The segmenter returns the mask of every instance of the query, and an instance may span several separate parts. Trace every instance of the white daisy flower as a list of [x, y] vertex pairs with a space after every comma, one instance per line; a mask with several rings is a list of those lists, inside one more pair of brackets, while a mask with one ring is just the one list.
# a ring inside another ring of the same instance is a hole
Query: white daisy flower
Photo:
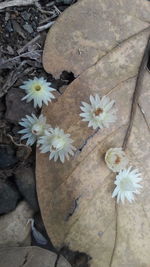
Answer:
[[108, 150], [107, 151], [105, 155], [105, 161], [109, 169], [110, 169], [114, 172], [118, 172], [126, 167], [128, 163], [128, 159], [125, 153], [122, 149], [123, 148], [111, 148]]
[[65, 158], [69, 159], [69, 155], [74, 155], [74, 153], [75, 147], [72, 145], [73, 141], [70, 137], [70, 134], [65, 134], [63, 130], [57, 127], [57, 128], [52, 129], [52, 128], [47, 132], [45, 136], [40, 137], [38, 143], [42, 145], [41, 146], [40, 149], [42, 153], [50, 152], [49, 159], [50, 161], [53, 157], [56, 162], [59, 158], [62, 163], [64, 163], [65, 159]]
[[99, 95], [97, 93], [94, 97], [90, 95], [90, 104], [83, 102], [82, 103], [83, 106], [80, 107], [83, 112], [79, 115], [84, 118], [81, 120], [89, 122], [88, 125], [88, 127], [93, 127], [93, 129], [99, 128], [103, 129], [102, 128], [106, 127], [108, 128], [110, 123], [112, 123], [116, 121], [116, 114], [115, 116], [116, 111], [113, 107], [113, 110], [112, 108], [115, 102], [114, 100], [111, 101], [109, 97], [105, 96], [104, 96], [100, 99]]
[[24, 89], [27, 95], [21, 99], [23, 100], [27, 100], [27, 102], [34, 101], [34, 107], [38, 107], [37, 106], [41, 108], [42, 107], [42, 103], [44, 103], [47, 105], [48, 105], [48, 101], [50, 101], [55, 98], [53, 94], [51, 92], [55, 91], [55, 89], [51, 87], [50, 88], [51, 83], [46, 81], [44, 78], [36, 78], [36, 76], [33, 80], [29, 79], [28, 81], [25, 81], [23, 85], [19, 87], [22, 89]]
[[117, 176], [116, 175], [116, 179], [114, 183], [116, 186], [116, 187], [113, 192], [112, 197], [116, 197], [117, 195], [117, 203], [121, 200], [122, 203], [124, 203], [125, 198], [130, 202], [132, 202], [134, 199], [134, 194], [138, 194], [140, 193], [138, 189], [141, 188], [142, 188], [142, 186], [138, 184], [142, 179], [140, 174], [137, 169], [131, 171], [132, 167], [130, 167], [127, 169], [121, 170]]
[[19, 123], [20, 125], [24, 127], [25, 128], [21, 130], [17, 133], [24, 134], [21, 138], [21, 140], [26, 139], [27, 139], [26, 145], [32, 145], [36, 142], [37, 138], [45, 133], [50, 127], [50, 125], [46, 124], [46, 117], [45, 117], [42, 115], [38, 116], [40, 117], [38, 119], [33, 113], [32, 116], [30, 116], [26, 115], [26, 118], [23, 118]]

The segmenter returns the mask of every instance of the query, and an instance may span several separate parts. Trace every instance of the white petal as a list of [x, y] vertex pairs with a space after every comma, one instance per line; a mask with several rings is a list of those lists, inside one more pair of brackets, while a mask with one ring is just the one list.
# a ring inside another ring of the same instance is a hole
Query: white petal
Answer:
[[115, 195], [116, 197], [119, 191], [119, 189], [120, 188], [116, 187], [113, 192], [112, 195], [112, 199], [113, 197], [114, 199]]
[[[80, 107], [83, 112], [80, 115], [80, 117], [83, 117], [82, 121], [87, 121], [88, 123], [88, 127], [92, 127], [93, 129], [100, 128], [109, 127], [109, 124], [115, 122], [116, 120], [115, 112], [113, 108], [113, 111], [112, 108], [114, 103], [113, 99], [111, 102], [109, 98], [105, 96], [100, 99], [100, 98], [96, 93], [95, 97], [91, 95], [90, 96], [90, 104], [83, 102], [82, 103], [83, 107]], [[99, 108], [101, 108], [103, 109], [103, 113], [98, 115], [95, 114], [95, 110]]]

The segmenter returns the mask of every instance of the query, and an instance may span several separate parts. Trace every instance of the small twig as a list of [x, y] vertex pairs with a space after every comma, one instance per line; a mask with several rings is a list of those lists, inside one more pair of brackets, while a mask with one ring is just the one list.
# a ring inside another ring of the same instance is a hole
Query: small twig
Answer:
[[54, 7], [58, 15], [62, 13], [61, 12], [54, 4]]
[[31, 40], [21, 48], [19, 50], [18, 48], [18, 52], [17, 50], [18, 54], [20, 54], [24, 52], [24, 50], [25, 52], [27, 48], [38, 40], [39, 40], [41, 36], [40, 35], [39, 33], [38, 35]]
[[20, 143], [19, 144], [15, 142], [13, 137], [9, 134], [7, 134], [7, 137], [9, 137], [11, 141], [14, 145], [18, 147], [22, 147], [26, 149], [27, 151], [27, 153], [24, 159], [25, 160], [28, 158], [32, 151], [31, 147], [28, 146], [24, 144]]
[[50, 22], [50, 20], [54, 19], [59, 16], [58, 15], [58, 14], [55, 13], [57, 12], [52, 12], [52, 15], [49, 17], [48, 17], [45, 19], [39, 22], [39, 25], [46, 24], [44, 23]]
[[26, 146], [25, 144], [19, 143], [19, 144], [15, 142], [13, 137], [9, 134], [7, 134], [7, 137], [9, 137], [13, 144], [17, 146], [18, 147], [22, 147], [29, 148], [31, 151], [31, 147]]
[[2, 97], [14, 84], [17, 80], [22, 72], [21, 70], [23, 65], [24, 66], [26, 64], [26, 60], [25, 60], [23, 61], [22, 61], [20, 65], [16, 68], [12, 69], [14, 70], [10, 72], [7, 77], [6, 81], [2, 87], [0, 91], [0, 97]]
[[38, 3], [38, 0], [11, 0], [9, 1], [5, 1], [1, 3], [0, 4], [0, 10], [8, 7], [19, 6], [34, 5], [32, 4]]
[[46, 24], [48, 22], [50, 22], [51, 18], [52, 17], [47, 17], [47, 18], [39, 22], [39, 25]]
[[137, 80], [136, 79], [135, 89], [133, 94], [132, 103], [131, 109], [129, 122], [128, 126], [124, 139], [122, 147], [124, 151], [126, 149], [127, 145], [130, 135], [132, 127], [135, 114], [138, 102], [139, 97], [141, 92], [142, 84], [145, 70], [147, 65], [150, 52], [150, 36], [149, 38], [145, 50], [141, 63], [138, 73]]
[[51, 15], [52, 13], [52, 11], [45, 10], [43, 9], [38, 5], [36, 5], [37, 9], [43, 14]]
[[53, 1], [47, 4], [45, 5], [48, 7], [53, 6], [55, 2]]
[[55, 12], [54, 11], [50, 17], [51, 20], [54, 19], [60, 15]]
[[37, 30], [39, 32], [43, 31], [51, 27], [55, 22], [53, 21], [50, 22], [44, 25], [38, 27]]
[[28, 57], [28, 55], [35, 53], [42, 53], [42, 50], [36, 50], [34, 51], [30, 51], [19, 55], [12, 58], [10, 58], [7, 60], [3, 62], [1, 62], [1, 65], [4, 65], [8, 63], [16, 60], [22, 57]]

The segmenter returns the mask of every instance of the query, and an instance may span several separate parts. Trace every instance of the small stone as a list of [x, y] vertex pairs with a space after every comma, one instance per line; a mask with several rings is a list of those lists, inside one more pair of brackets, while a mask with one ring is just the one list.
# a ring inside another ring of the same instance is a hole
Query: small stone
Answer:
[[13, 88], [11, 89], [10, 89], [6, 97], [6, 108], [7, 106], [5, 117], [7, 120], [13, 123], [18, 123], [21, 119], [27, 115], [31, 115], [31, 113], [35, 113], [35, 110], [33, 106], [32, 102], [28, 103], [25, 101], [20, 100], [25, 96], [24, 91], [19, 88]]
[[[28, 205], [25, 201], [21, 201], [15, 210], [6, 215], [1, 216], [0, 219], [0, 247], [13, 246], [19, 246], [24, 244], [24, 242], [25, 242], [27, 246], [27, 239], [30, 233], [31, 229], [30, 225], [27, 225], [27, 220], [33, 216], [33, 211]], [[5, 266], [5, 265], [0, 263], [0, 266]], [[9, 265], [11, 266], [17, 266], [12, 264]], [[18, 260], [15, 257], [14, 260]]]
[[36, 213], [39, 209], [36, 192], [35, 177], [35, 175], [33, 169], [29, 167], [20, 167], [22, 168], [18, 168], [15, 173], [15, 180], [19, 190], [22, 195], [33, 209]]
[[18, 160], [16, 156], [16, 152], [14, 148], [12, 146], [5, 144], [0, 144], [0, 168], [3, 169], [8, 168], [14, 166], [17, 162]]
[[5, 14], [5, 22], [7, 22], [10, 18], [10, 14], [11, 13], [7, 12]]
[[4, 214], [9, 212], [15, 209], [18, 201], [20, 199], [20, 195], [18, 191], [16, 189], [12, 184], [5, 181], [5, 182], [0, 180], [0, 214]]
[[[57, 259], [57, 255], [54, 253], [44, 249], [37, 247], [22, 247], [18, 248], [14, 247], [15, 248], [11, 248], [7, 247], [9, 248], [4, 248], [0, 250], [0, 266], [3, 267], [24, 267], [53, 267], [57, 266], [55, 264]], [[58, 266], [61, 267], [68, 267], [68, 265], [61, 265], [63, 266]]]
[[21, 13], [21, 17], [26, 21], [28, 21], [30, 19], [31, 15], [31, 14], [26, 11], [25, 11]]
[[9, 33], [13, 32], [13, 29], [11, 21], [9, 20], [6, 24], [5, 28]]
[[[5, 267], [11, 267], [9, 266], [15, 267], [19, 267], [23, 266], [30, 267], [54, 267], [56, 266], [57, 258], [57, 254], [47, 250], [37, 247], [31, 246], [33, 247], [21, 247], [19, 248], [15, 247], [1, 248], [0, 251], [0, 266]], [[60, 256], [59, 261], [58, 259], [57, 267], [71, 267], [71, 265], [67, 262], [63, 256]]]
[[24, 30], [25, 30], [29, 33], [33, 33], [33, 29], [31, 25], [27, 23], [24, 25], [23, 26]]
[[57, 267], [71, 267], [71, 266], [65, 258], [61, 255], [59, 258], [57, 265]]
[[23, 39], [26, 39], [24, 32], [24, 31], [18, 22], [14, 19], [13, 18], [12, 23], [14, 31], [18, 33]]
[[35, 21], [32, 21], [32, 26], [35, 31], [37, 29], [37, 25]]
[[15, 53], [13, 48], [9, 45], [7, 45], [7, 51], [8, 51], [10, 55], [14, 55]]

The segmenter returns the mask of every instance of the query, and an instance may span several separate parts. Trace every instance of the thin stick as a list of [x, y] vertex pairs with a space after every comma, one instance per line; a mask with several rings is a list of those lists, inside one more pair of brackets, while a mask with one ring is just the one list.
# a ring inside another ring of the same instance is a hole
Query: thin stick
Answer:
[[28, 158], [32, 151], [31, 147], [30, 147], [26, 145], [21, 143], [17, 143], [15, 142], [13, 137], [9, 134], [7, 134], [7, 138], [8, 136], [12, 142], [15, 146], [25, 148], [27, 151], [27, 153], [24, 159], [24, 160]]
[[136, 81], [135, 88], [132, 100], [132, 104], [131, 109], [129, 122], [128, 126], [124, 139], [122, 147], [124, 151], [126, 149], [127, 145], [131, 132], [132, 126], [133, 126], [133, 122], [136, 111], [137, 106], [139, 97], [141, 92], [142, 85], [144, 74], [148, 61], [148, 60], [150, 53], [150, 36], [149, 38], [145, 50], [141, 63], [138, 73], [137, 79]]
[[62, 13], [61, 12], [54, 4], [54, 7], [56, 11], [58, 14], [58, 15]]
[[39, 6], [39, 3], [38, 5], [36, 4], [35, 4], [38, 10], [43, 14], [51, 15], [52, 13], [52, 11], [48, 11], [43, 9]]
[[7, 60], [2, 62], [1, 65], [4, 65], [8, 63], [18, 59], [22, 57], [29, 57], [27, 56], [34, 53], [38, 54], [36, 53], [42, 53], [42, 50], [34, 50], [36, 51], [32, 51], [26, 52], [17, 56], [13, 57], [14, 58], [10, 58]]
[[54, 12], [53, 10], [51, 16], [39, 22], [39, 25], [41, 25], [45, 23], [50, 22], [50, 20], [51, 20], [59, 16], [60, 15], [56, 14], [55, 10]]
[[39, 32], [43, 31], [44, 30], [49, 29], [54, 23], [54, 21], [52, 21], [44, 25], [38, 27], [37, 30]]
[[24, 52], [24, 50], [25, 52], [27, 48], [34, 43], [39, 40], [41, 36], [40, 35], [39, 33], [38, 35], [31, 40], [21, 48], [19, 50], [18, 48], [18, 52], [17, 50], [18, 54], [20, 54]]
[[45, 5], [48, 7], [53, 6], [55, 2], [53, 2], [55, 1], [51, 2]]
[[1, 3], [0, 4], [0, 10], [8, 7], [18, 6], [22, 6], [31, 5], [39, 2], [37, 1], [39, 0], [13, 0], [9, 1], [5, 1]]

